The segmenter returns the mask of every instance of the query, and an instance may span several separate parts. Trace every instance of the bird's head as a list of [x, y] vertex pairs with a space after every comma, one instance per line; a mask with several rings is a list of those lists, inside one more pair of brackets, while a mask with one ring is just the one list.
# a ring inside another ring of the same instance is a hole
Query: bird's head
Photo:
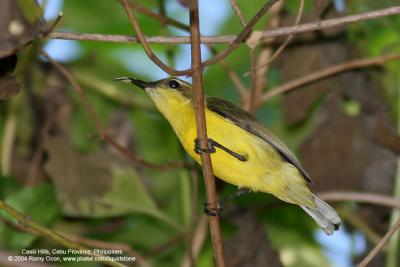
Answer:
[[184, 81], [174, 77], [171, 77], [157, 81], [149, 82], [133, 78], [127, 77], [121, 77], [113, 80], [120, 81], [124, 82], [131, 83], [144, 90], [153, 100], [157, 105], [160, 102], [169, 103], [171, 104], [176, 101], [186, 102], [192, 100], [192, 96], [193, 94], [192, 89], [192, 85]]

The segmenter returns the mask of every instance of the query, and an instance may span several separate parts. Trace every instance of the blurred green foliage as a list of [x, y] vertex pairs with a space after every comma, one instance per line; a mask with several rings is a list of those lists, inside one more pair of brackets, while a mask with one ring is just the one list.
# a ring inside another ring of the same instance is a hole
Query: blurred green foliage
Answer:
[[[97, 214], [87, 202], [83, 212], [73, 214], [63, 211], [59, 192], [64, 189], [55, 187], [44, 173], [40, 184], [32, 187], [22, 185], [14, 173], [0, 177], [0, 198], [38, 223], [62, 231], [67, 230], [95, 239], [128, 244], [143, 255], [192, 230], [191, 210], [194, 205], [197, 215], [201, 214], [205, 195], [201, 175], [198, 184], [194, 185], [189, 171], [180, 169], [164, 171], [138, 167], [131, 164], [118, 165], [123, 159], [111, 159], [106, 171], [112, 177], [109, 188], [94, 201], [118, 206], [118, 217], [109, 210]], [[155, 65], [140, 61], [136, 62], [135, 53], [143, 53], [141, 45], [95, 42], [78, 42], [82, 52], [80, 56], [67, 64], [83, 87], [102, 125], [108, 125], [117, 111], [127, 113], [132, 130], [133, 145], [129, 148], [142, 158], [155, 163], [178, 161], [192, 162], [186, 156], [168, 123], [154, 109], [149, 100], [142, 91], [133, 91], [131, 86], [113, 83], [112, 79], [120, 76], [137, 75], [128, 68], [127, 60], [138, 66], [143, 65], [143, 79], [147, 80], [159, 71]], [[328, 261], [313, 236], [316, 226], [298, 207], [283, 204], [278, 208], [266, 208], [259, 211], [258, 218], [265, 227], [265, 233], [278, 251], [285, 266], [329, 266]], [[122, 7], [115, 1], [100, 1], [96, 0], [76, 1], [64, 1], [62, 10], [64, 14], [60, 28], [67, 31], [115, 34], [133, 34], [133, 30]], [[105, 144], [99, 140], [90, 116], [80, 98], [70, 85], [57, 82], [57, 86], [64, 86], [71, 112], [63, 127], [76, 155], [88, 155], [106, 151]], [[380, 20], [351, 25], [347, 31], [348, 39], [359, 47], [360, 55], [373, 56], [391, 52], [399, 52], [399, 16]], [[34, 119], [28, 103], [28, 94], [25, 89], [14, 101], [0, 105], [0, 130], [4, 138], [6, 130], [5, 121], [11, 116], [17, 115], [16, 142], [16, 152], [27, 158], [33, 154], [32, 145]], [[283, 119], [282, 98], [278, 96], [261, 107], [256, 116], [295, 150], [315, 125], [315, 118], [313, 114], [303, 124], [290, 128]], [[5, 222], [9, 217], [0, 213], [5, 220], [0, 220], [0, 247], [18, 252], [21, 248], [39, 247], [44, 241], [33, 235], [14, 228]], [[239, 103], [239, 97], [223, 69], [216, 64], [207, 69], [204, 76], [206, 93]], [[187, 242], [179, 242], [168, 246], [159, 253], [148, 258], [152, 266], [178, 266], [188, 249]], [[35, 73], [32, 86], [39, 94], [44, 96], [56, 79], [51, 80], [43, 69], [29, 57], [29, 53], [23, 52], [20, 56], [20, 70], [26, 70], [26, 64], [32, 64]], [[382, 88], [394, 111], [397, 106], [398, 62], [385, 65], [387, 69]], [[239, 76], [249, 70], [248, 49], [243, 45], [225, 60]], [[143, 32], [148, 35], [163, 35], [171, 33], [171, 29], [146, 16], [137, 15]], [[275, 205], [277, 200], [264, 194], [252, 194], [241, 198], [237, 203], [244, 207]], [[213, 260], [211, 241], [209, 237], [197, 260], [198, 267], [211, 267]], [[232, 11], [222, 26], [220, 33], [237, 33], [242, 28]], [[156, 54], [168, 59], [167, 48], [173, 55], [183, 51], [180, 46], [151, 45]], [[240, 5], [246, 19], [250, 18], [265, 1], [258, 0], [248, 4]], [[269, 88], [282, 83], [279, 69], [272, 67], [268, 74]], [[369, 10], [377, 4], [375, 0], [367, 3], [355, 2], [348, 7], [351, 11]], [[226, 240], [236, 233], [236, 228], [224, 222], [223, 227]], [[160, 0], [140, 2], [152, 10], [158, 11]], [[285, 11], [294, 13], [298, 10], [293, 1], [285, 1]], [[224, 185], [222, 195], [226, 195], [235, 190], [234, 186]], [[117, 221], [110, 231], [95, 230], [112, 224], [113, 220]], [[197, 186], [199, 190], [198, 199], [191, 199]], [[17, 73], [21, 82], [26, 78], [24, 73]], [[80, 177], [96, 183], [96, 177]], [[306, 10], [312, 9], [312, 1], [307, 1]], [[249, 86], [251, 82], [249, 76], [242, 80]], [[354, 112], [354, 103], [350, 103], [349, 112]], [[191, 61], [187, 57], [184, 62], [189, 66]], [[257, 29], [262, 29], [264, 23], [259, 23]], [[66, 264], [66, 266], [82, 266], [79, 264]], [[221, 51], [225, 46], [221, 45], [216, 48]], [[88, 163], [82, 160], [73, 164]], [[183, 8], [177, 16], [186, 12]]]

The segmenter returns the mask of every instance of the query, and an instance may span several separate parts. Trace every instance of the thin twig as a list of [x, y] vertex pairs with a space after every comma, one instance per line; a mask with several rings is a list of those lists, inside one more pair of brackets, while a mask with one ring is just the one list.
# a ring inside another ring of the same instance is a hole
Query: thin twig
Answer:
[[[295, 34], [290, 34], [292, 35], [287, 36], [286, 40], [278, 48], [270, 58], [267, 64], [269, 64], [279, 56], [283, 51], [292, 39], [293, 39], [294, 35]], [[294, 25], [297, 26], [300, 22], [303, 13], [304, 7], [304, 0], [300, 0], [300, 4], [297, 15], [295, 21]]]
[[[168, 24], [175, 27], [189, 32], [190, 30], [189, 26], [171, 18], [167, 16], [156, 13], [145, 7], [141, 6], [137, 4], [130, 3], [131, 7], [143, 14], [153, 18], [164, 24]], [[244, 86], [239, 77], [229, 66], [223, 59], [220, 63], [223, 68], [227, 73], [240, 95], [241, 99], [245, 99], [247, 96], [247, 88]], [[217, 51], [213, 47], [209, 46], [208, 47], [213, 55], [217, 55]], [[241, 16], [242, 25], [246, 25], [242, 15]], [[117, 0], [122, 3], [124, 0]], [[237, 8], [236, 0], [231, 0], [235, 2]]]
[[115, 141], [107, 134], [105, 134], [105, 140], [109, 142], [115, 149], [128, 158], [133, 162], [136, 163], [141, 166], [145, 167], [158, 169], [163, 170], [167, 170], [179, 168], [191, 168], [194, 166], [193, 165], [182, 163], [184, 162], [170, 162], [163, 164], [158, 164], [152, 163], [147, 161], [135, 154], [131, 152], [121, 145]]
[[[193, 232], [193, 236], [191, 244], [192, 252], [192, 256], [194, 260], [199, 256], [202, 246], [203, 246], [206, 239], [207, 233], [207, 217], [204, 215], [202, 215], [199, 220], [198, 224]], [[180, 266], [181, 267], [189, 267], [194, 266], [196, 265], [191, 265], [191, 259], [189, 254], [187, 252], [184, 257]]]
[[239, 19], [242, 26], [245, 26], [246, 23], [243, 15], [239, 7], [238, 8], [237, 0], [231, 0], [230, 3], [231, 1], [231, 6], [235, 12]]
[[371, 204], [387, 206], [395, 208], [400, 208], [400, 199], [395, 198], [383, 195], [372, 193], [353, 192], [335, 191], [330, 192], [322, 192], [317, 195], [322, 199], [328, 201], [353, 201], [366, 203]]
[[[130, 3], [131, 7], [141, 13], [157, 20], [161, 23], [170, 25], [183, 30], [189, 32], [190, 30], [189, 26], [173, 19], [167, 16], [156, 13], [145, 7], [141, 6], [137, 4]], [[241, 99], [245, 99], [247, 96], [247, 88], [243, 84], [240, 79], [238, 75], [222, 60], [220, 63], [221, 65], [227, 73], [230, 78], [238, 91], [240, 95]], [[213, 55], [217, 55], [217, 51], [210, 46], [208, 46]], [[122, 3], [123, 3], [123, 0], [116, 0]], [[231, 0], [234, 1], [236, 0]]]
[[227, 64], [222, 60], [220, 63], [223, 68], [227, 73], [232, 82], [237, 90], [240, 96], [241, 101], [244, 102], [245, 102], [248, 97], [248, 90], [244, 84], [242, 82], [240, 78], [234, 70]]
[[153, 258], [158, 256], [166, 251], [171, 249], [178, 244], [179, 244], [187, 237], [187, 233], [180, 233], [174, 237], [158, 246], [154, 248], [153, 248], [144, 255], [147, 258]]
[[[199, 19], [198, 0], [193, 0], [193, 7], [190, 11], [191, 55], [193, 73], [192, 78], [194, 97], [194, 105], [197, 130], [197, 135], [200, 140], [200, 145], [203, 147], [207, 147], [208, 141], [206, 127], [206, 123], [204, 101], [203, 85], [200, 42], [200, 26]], [[207, 153], [202, 153], [201, 157], [207, 197], [207, 202], [210, 206], [210, 208], [217, 208], [217, 194], [210, 155]], [[209, 224], [213, 243], [215, 260], [218, 267], [226, 267], [225, 263], [223, 249], [223, 245], [219, 221], [219, 216], [209, 216]]]
[[[248, 90], [244, 84], [242, 82], [239, 76], [225, 61], [226, 60], [221, 60], [219, 63], [228, 75], [238, 92], [242, 101], [246, 99], [248, 96]], [[213, 55], [217, 55], [217, 50], [213, 47], [211, 45], [207, 45], [208, 48]]]
[[203, 62], [203, 66], [206, 66], [214, 64], [218, 62], [226, 57], [238, 47], [249, 35], [256, 24], [266, 13], [276, 2], [281, 1], [279, 0], [269, 0], [253, 17], [245, 26], [232, 42], [230, 44], [228, 48], [227, 48], [223, 51], [212, 58]]
[[[133, 10], [155, 19], [164, 25], [167, 24], [180, 29], [182, 30], [189, 31], [189, 26], [185, 24], [170, 17], [164, 16], [166, 15], [159, 14], [147, 8], [136, 3], [131, 3], [131, 2], [127, 4], [133, 9]], [[123, 4], [123, 0], [116, 0], [122, 4]]]
[[400, 227], [400, 218], [387, 232], [377, 245], [373, 248], [370, 252], [357, 266], [358, 267], [366, 267], [371, 261], [380, 251], [386, 244], [395, 233]]
[[301, 77], [301, 78], [290, 81], [282, 85], [276, 87], [265, 93], [260, 99], [258, 106], [264, 102], [277, 95], [282, 94], [295, 89], [313, 82], [321, 80], [343, 72], [353, 69], [362, 68], [377, 65], [383, 65], [387, 61], [400, 59], [400, 54], [392, 54], [390, 55], [385, 55], [371, 58], [359, 59], [349, 61], [331, 66], [326, 68]]
[[71, 72], [64, 66], [56, 61], [52, 58], [43, 50], [41, 50], [41, 54], [58, 70], [71, 85], [74, 89], [80, 96], [83, 101], [86, 108], [90, 116], [92, 121], [95, 125], [98, 133], [101, 140], [105, 140], [111, 144], [115, 149], [124, 155], [128, 158], [134, 163], [140, 166], [165, 170], [177, 168], [189, 167], [184, 164], [178, 163], [156, 164], [148, 162], [136, 155], [131, 152], [116, 142], [106, 133], [101, 124], [99, 120], [84, 91]]
[[[188, 263], [188, 267], [195, 266], [195, 257], [196, 259], [194, 244], [194, 240], [196, 233], [196, 226], [195, 226], [197, 219], [197, 215], [198, 211], [197, 209], [198, 205], [199, 181], [199, 171], [194, 169], [190, 171], [190, 175], [192, 179], [191, 194], [191, 209], [187, 242], [188, 240], [188, 247], [185, 258], [189, 259]], [[206, 218], [205, 217], [205, 222], [207, 228], [208, 223], [208, 219]], [[183, 265], [184, 260], [183, 259], [181, 266]]]
[[257, 92], [257, 90], [258, 79], [256, 67], [257, 69], [257, 62], [255, 56], [255, 48], [250, 47], [249, 52], [250, 65], [251, 81], [251, 88], [249, 100], [249, 103], [244, 106], [244, 110], [251, 112], [253, 111], [254, 103], [256, 103]]
[[49, 25], [45, 26], [41, 33], [42, 37], [46, 37], [52, 32], [53, 32], [56, 27], [59, 23], [62, 18], [63, 14], [64, 13], [60, 12], [59, 13], [57, 17], [54, 22]]
[[[261, 40], [261, 42], [271, 38], [280, 37], [307, 32], [323, 30], [329, 28], [340, 26], [346, 24], [363, 21], [400, 14], [400, 6], [395, 6], [387, 8], [353, 15], [325, 20], [302, 24], [295, 26], [288, 26], [264, 31]], [[52, 32], [45, 38], [54, 39], [79, 40], [84, 41], [92, 41], [115, 42], [121, 43], [122, 42], [138, 43], [139, 42], [138, 38], [124, 35], [101, 34], [83, 33], [59, 32]], [[179, 44], [190, 44], [190, 36], [179, 36], [175, 37], [163, 36], [150, 36], [145, 38], [148, 43]], [[201, 43], [208, 44], [218, 44], [231, 43], [238, 38], [236, 35], [222, 35], [220, 36], [205, 36], [201, 37]]]
[[[268, 81], [268, 76], [267, 74], [269, 67], [268, 65], [262, 68], [258, 69], [257, 66], [262, 65], [268, 61], [273, 51], [273, 50], [270, 44], [266, 44], [261, 46], [260, 52], [258, 56], [257, 62], [252, 63], [250, 73], [253, 81], [252, 85], [251, 96], [248, 101], [245, 105], [244, 108], [250, 112], [254, 112], [256, 104], [259, 98], [262, 94], [264, 88]], [[283, 1], [279, 2], [270, 9], [270, 17], [267, 24], [266, 23], [265, 29], [278, 28], [281, 20], [280, 14], [283, 7]], [[275, 39], [270, 40], [276, 40]]]
[[[255, 52], [255, 47], [250, 47], [249, 50], [250, 67], [252, 71], [251, 72], [252, 76], [251, 83], [251, 88], [253, 89], [251, 92], [250, 97], [248, 97], [249, 92], [248, 94], [247, 89], [245, 89], [237, 86], [241, 84], [237, 83], [240, 81], [239, 77], [235, 77], [231, 74], [228, 71], [228, 74], [234, 82], [239, 91], [241, 98], [241, 102], [244, 108], [246, 109], [251, 105], [247, 105], [248, 101], [252, 102], [254, 97], [254, 94], [253, 94], [256, 83], [256, 75], [255, 71], [256, 67]], [[246, 22], [242, 13], [238, 5], [236, 0], [231, 0], [231, 6], [235, 12], [240, 21], [241, 25], [244, 27], [246, 26]]]
[[50, 56], [46, 51], [42, 50], [39, 52], [60, 72], [71, 85], [80, 96], [83, 101], [85, 106], [87, 109], [93, 123], [94, 123], [98, 133], [101, 140], [105, 140], [105, 133], [101, 125], [101, 124], [96, 115], [93, 108], [90, 103], [87, 97], [79, 83], [77, 81], [69, 70], [64, 66], [56, 61], [52, 58]]
[[[271, 64], [283, 51], [294, 37], [294, 34], [292, 34], [288, 36], [287, 37], [283, 43], [279, 46], [273, 54], [272, 54], [267, 62], [261, 65], [257, 66], [256, 70], [266, 67], [266, 66]], [[304, 7], [304, 0], [300, 0], [300, 4], [297, 15], [295, 21], [294, 25], [298, 25], [301, 19], [303, 13]], [[245, 76], [245, 77], [251, 74], [251, 71], [247, 71], [243, 76]]]
[[340, 214], [343, 220], [344, 221], [353, 228], [355, 228], [364, 234], [367, 239], [374, 245], [378, 244], [382, 237], [381, 235], [374, 231], [367, 221], [352, 210], [346, 208], [344, 209], [339, 209], [338, 211]]
[[169, 74], [173, 76], [177, 76], [188, 75], [191, 73], [190, 70], [182, 71], [175, 70], [164, 63], [155, 55], [148, 44], [144, 35], [141, 30], [140, 26], [134, 14], [131, 10], [129, 6], [129, 4], [127, 0], [123, 0], [123, 6], [135, 31], [138, 39], [145, 52], [150, 59], [158, 66], [163, 70]]
[[65, 237], [59, 233], [41, 226], [37, 224], [4, 202], [0, 200], [0, 210], [2, 210], [17, 221], [25, 227], [23, 228], [34, 232], [38, 235], [42, 237], [50, 239], [66, 247], [77, 250], [83, 255], [87, 255], [92, 256], [99, 259], [99, 261], [110, 266], [119, 267], [126, 267], [126, 265], [115, 261], [110, 257], [106, 255], [101, 255], [93, 252], [80, 244], [73, 241]]

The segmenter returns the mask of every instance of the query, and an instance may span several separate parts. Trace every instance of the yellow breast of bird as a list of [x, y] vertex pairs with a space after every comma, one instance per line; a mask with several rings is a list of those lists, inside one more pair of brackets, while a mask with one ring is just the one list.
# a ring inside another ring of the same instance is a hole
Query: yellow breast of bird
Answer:
[[[242, 187], [247, 187], [257, 191], [271, 192], [283, 186], [280, 177], [280, 173], [284, 163], [278, 153], [266, 142], [255, 136], [226, 119], [211, 111], [206, 110], [207, 132], [209, 137], [225, 147], [237, 153], [246, 157], [247, 161], [241, 161], [220, 148], [216, 148], [216, 152], [210, 154], [212, 162], [214, 173], [217, 177], [229, 183]], [[201, 156], [194, 151], [195, 140], [197, 136], [194, 117], [192, 120], [186, 120], [186, 125], [179, 130], [175, 129], [179, 138], [185, 149], [199, 164]]]

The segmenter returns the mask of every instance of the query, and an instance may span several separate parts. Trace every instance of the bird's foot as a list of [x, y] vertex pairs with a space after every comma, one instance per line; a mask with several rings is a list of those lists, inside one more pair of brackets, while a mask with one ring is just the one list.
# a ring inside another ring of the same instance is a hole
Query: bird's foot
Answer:
[[221, 215], [224, 210], [224, 207], [219, 203], [217, 203], [217, 207], [215, 208], [210, 207], [211, 205], [212, 204], [205, 202], [207, 203], [203, 203], [204, 207], [204, 213], [205, 213], [209, 216], [217, 216]]
[[195, 145], [194, 150], [197, 154], [206, 153], [215, 153], [216, 151], [215, 147], [214, 146], [214, 142], [213, 140], [208, 138], [207, 141], [207, 148], [203, 148], [200, 143], [200, 139], [198, 138], [196, 138], [194, 142], [195, 142]]
[[247, 161], [248, 159], [246, 155], [241, 155], [233, 151], [222, 145], [216, 141], [210, 138], [208, 138], [207, 143], [207, 148], [202, 148], [200, 143], [200, 139], [196, 137], [195, 142], [195, 146], [194, 150], [197, 154], [206, 153], [215, 153], [216, 151], [216, 147], [220, 148], [221, 149], [237, 159], [241, 161]]

